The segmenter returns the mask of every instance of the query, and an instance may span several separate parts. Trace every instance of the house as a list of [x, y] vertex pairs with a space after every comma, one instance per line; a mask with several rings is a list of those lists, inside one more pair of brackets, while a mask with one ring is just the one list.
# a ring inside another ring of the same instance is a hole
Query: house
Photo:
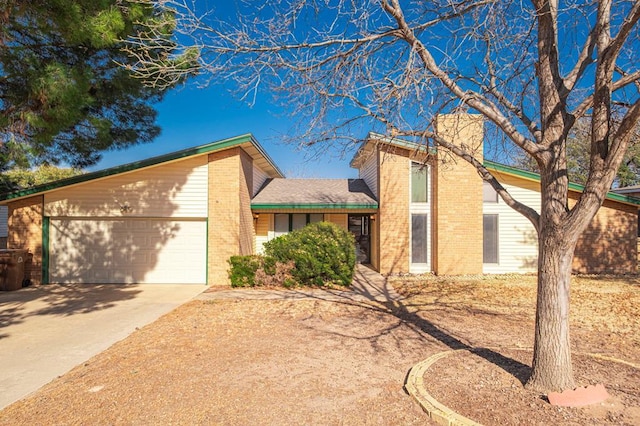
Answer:
[[[433, 272], [437, 274], [522, 273], [537, 271], [537, 242], [536, 231], [531, 223], [504, 203], [490, 186], [479, 178], [475, 168], [454, 156], [446, 157], [407, 142], [370, 133], [352, 162], [373, 192], [379, 204], [375, 229], [372, 266], [383, 274]], [[573, 263], [573, 271], [581, 273], [628, 273], [636, 271], [637, 250], [636, 239], [637, 226], [636, 215], [640, 200], [619, 194], [609, 193], [602, 207], [579, 241]], [[484, 164], [515, 198], [538, 210], [540, 206], [540, 175], [484, 160]], [[453, 143], [462, 144], [474, 151], [477, 158], [483, 158], [483, 123], [479, 115], [457, 114], [438, 117], [437, 132], [446, 135]], [[578, 199], [583, 187], [570, 183], [570, 203]]]
[[[632, 197], [640, 199], [640, 185], [635, 185], [619, 188], [613, 189], [612, 192], [618, 194], [623, 195], [628, 197]], [[640, 208], [638, 214], [638, 227], [639, 246], [640, 244]]]
[[[252, 135], [240, 136], [122, 166], [79, 176], [0, 196], [0, 204], [8, 207], [8, 248], [28, 248], [33, 254], [32, 281], [44, 283], [72, 282], [101, 283], [160, 283], [227, 284], [228, 257], [238, 254], [261, 253], [264, 242], [314, 221], [331, 221], [351, 231], [357, 239], [358, 259], [384, 274], [403, 273], [469, 274], [535, 271], [537, 253], [535, 232], [530, 224], [497, 199], [491, 188], [483, 185], [474, 168], [464, 162], [406, 141], [372, 133], [368, 136], [350, 164], [359, 170], [360, 179], [316, 180], [286, 179]], [[577, 250], [574, 266], [578, 272], [635, 272], [638, 200], [611, 193]], [[481, 154], [483, 147], [483, 123], [479, 117], [465, 114], [439, 117], [437, 130], [458, 144], [463, 144]], [[515, 196], [535, 207], [539, 200], [539, 180], [536, 175], [486, 161], [486, 165]], [[572, 198], [579, 196], [580, 187], [572, 186]]]

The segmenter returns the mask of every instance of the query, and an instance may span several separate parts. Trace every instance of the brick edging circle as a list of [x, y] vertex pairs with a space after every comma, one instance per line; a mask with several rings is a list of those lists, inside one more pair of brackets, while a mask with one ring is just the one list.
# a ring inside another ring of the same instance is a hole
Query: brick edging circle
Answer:
[[438, 353], [424, 360], [413, 366], [410, 370], [404, 387], [409, 394], [422, 408], [429, 416], [433, 420], [441, 425], [481, 426], [482, 425], [457, 413], [440, 403], [428, 393], [424, 385], [424, 375], [431, 365], [437, 361], [449, 355], [462, 351], [466, 351], [466, 349], [460, 349], [458, 350], [451, 350]]
[[[459, 349], [457, 350], [450, 350], [438, 353], [418, 363], [411, 368], [408, 374], [404, 388], [429, 416], [432, 420], [441, 425], [451, 426], [455, 425], [468, 426], [483, 426], [476, 422], [457, 413], [439, 402], [428, 393], [424, 384], [424, 375], [429, 368], [437, 361], [447, 356], [463, 351], [468, 351], [468, 349]], [[608, 361], [627, 365], [640, 370], [640, 365], [613, 357], [592, 353], [585, 353], [577, 352], [577, 354], [591, 357]], [[516, 348], [521, 350], [524, 348]]]

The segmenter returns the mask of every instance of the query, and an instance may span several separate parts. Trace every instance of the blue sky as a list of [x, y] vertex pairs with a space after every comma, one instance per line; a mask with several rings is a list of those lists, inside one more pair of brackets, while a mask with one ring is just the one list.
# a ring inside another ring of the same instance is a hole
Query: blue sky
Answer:
[[121, 151], [106, 152], [103, 156], [103, 160], [88, 170], [98, 170], [180, 150], [251, 132], [287, 177], [324, 178], [348, 178], [357, 177], [357, 170], [348, 167], [353, 153], [349, 153], [345, 158], [340, 159], [330, 152], [319, 161], [306, 158], [305, 153], [298, 151], [292, 146], [281, 143], [281, 135], [286, 134], [293, 128], [295, 118], [287, 116], [285, 110], [260, 99], [252, 106], [239, 100], [219, 86], [198, 89], [193, 82], [182, 88], [169, 92], [161, 103], [155, 106], [159, 114], [157, 122], [162, 127], [162, 133], [153, 143], [140, 145]]
[[[290, 117], [284, 109], [271, 103], [264, 94], [258, 96], [254, 106], [238, 99], [224, 88], [224, 84], [214, 84], [206, 88], [197, 88], [197, 80], [189, 80], [185, 86], [167, 93], [164, 100], [155, 106], [159, 114], [157, 122], [162, 129], [162, 133], [154, 142], [137, 146], [121, 151], [105, 152], [101, 161], [88, 170], [98, 170], [180, 150], [251, 132], [287, 177], [324, 178], [348, 178], [357, 177], [357, 170], [350, 168], [349, 163], [355, 152], [347, 152], [344, 158], [338, 158], [338, 152], [328, 152], [319, 159], [311, 159], [291, 145], [286, 145], [281, 142], [283, 134], [290, 134], [295, 124], [295, 117]], [[215, 8], [215, 17], [221, 19], [236, 19], [236, 1], [197, 0], [198, 13]], [[366, 135], [369, 129], [362, 129], [361, 134]]]

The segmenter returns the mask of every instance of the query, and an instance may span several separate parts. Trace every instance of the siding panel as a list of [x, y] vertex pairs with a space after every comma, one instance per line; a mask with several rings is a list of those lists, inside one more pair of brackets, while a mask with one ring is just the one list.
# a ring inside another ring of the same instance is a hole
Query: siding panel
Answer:
[[378, 188], [378, 169], [377, 152], [372, 153], [359, 170], [359, 175], [365, 182], [377, 199], [379, 199]]
[[275, 237], [273, 229], [274, 214], [270, 214], [260, 213], [256, 226], [256, 233], [255, 250], [256, 254], [264, 254], [264, 243]]
[[254, 163], [253, 168], [253, 180], [252, 197], [256, 195], [262, 187], [265, 182], [268, 178], [268, 174]]
[[[499, 250], [499, 264], [483, 264], [483, 273], [511, 273], [515, 272], [526, 273], [537, 271], [537, 257], [538, 253], [537, 242], [537, 235], [534, 227], [528, 220], [507, 205], [499, 198], [497, 203], [483, 203], [483, 214], [498, 214]], [[515, 199], [539, 211], [540, 207], [540, 192], [504, 183], [503, 185]]]
[[[54, 191], [45, 195], [45, 216], [72, 217], [93, 217], [97, 216], [112, 217], [207, 217], [207, 162], [206, 155], [194, 158], [137, 171]], [[121, 211], [121, 206], [129, 206], [129, 211]]]
[[346, 214], [340, 214], [333, 213], [329, 214], [325, 214], [324, 216], [324, 220], [328, 222], [331, 222], [339, 226], [344, 229], [348, 229], [348, 215]]

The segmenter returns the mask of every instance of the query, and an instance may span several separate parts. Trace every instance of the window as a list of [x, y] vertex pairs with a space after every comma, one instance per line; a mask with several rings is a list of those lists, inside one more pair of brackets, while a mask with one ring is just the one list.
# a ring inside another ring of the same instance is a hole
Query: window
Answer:
[[297, 230], [303, 228], [308, 223], [306, 214], [292, 214], [291, 217], [291, 226], [290, 230]]
[[413, 162], [411, 164], [411, 202], [416, 203], [428, 203], [428, 166]]
[[494, 214], [485, 214], [483, 217], [483, 263], [490, 264], [497, 264], [499, 259], [498, 244], [499, 240], [498, 223], [498, 215]]
[[289, 220], [289, 214], [275, 214], [275, 237], [288, 233], [290, 229]]
[[431, 230], [430, 217], [431, 213], [429, 181], [430, 179], [430, 166], [416, 162], [411, 162], [410, 167], [410, 199], [409, 207], [410, 221], [409, 225], [410, 241], [410, 272], [415, 273], [420, 273], [429, 272], [431, 267], [430, 263], [431, 253], [430, 245], [431, 243], [431, 238], [430, 234]]
[[321, 214], [310, 214], [308, 215], [309, 219], [308, 218], [308, 223], [313, 223], [322, 222], [324, 219], [324, 215], [320, 213]]
[[274, 214], [274, 229], [276, 237], [287, 233], [293, 230], [300, 229], [310, 223], [320, 222], [324, 220], [324, 214], [288, 214]]
[[497, 203], [498, 201], [498, 195], [496, 191], [494, 189], [487, 181], [483, 182], [483, 202], [490, 203]]
[[412, 214], [411, 219], [411, 255], [412, 263], [417, 263], [424, 264], [428, 263], [428, 246], [427, 248], [428, 240], [428, 216], [425, 214]]

